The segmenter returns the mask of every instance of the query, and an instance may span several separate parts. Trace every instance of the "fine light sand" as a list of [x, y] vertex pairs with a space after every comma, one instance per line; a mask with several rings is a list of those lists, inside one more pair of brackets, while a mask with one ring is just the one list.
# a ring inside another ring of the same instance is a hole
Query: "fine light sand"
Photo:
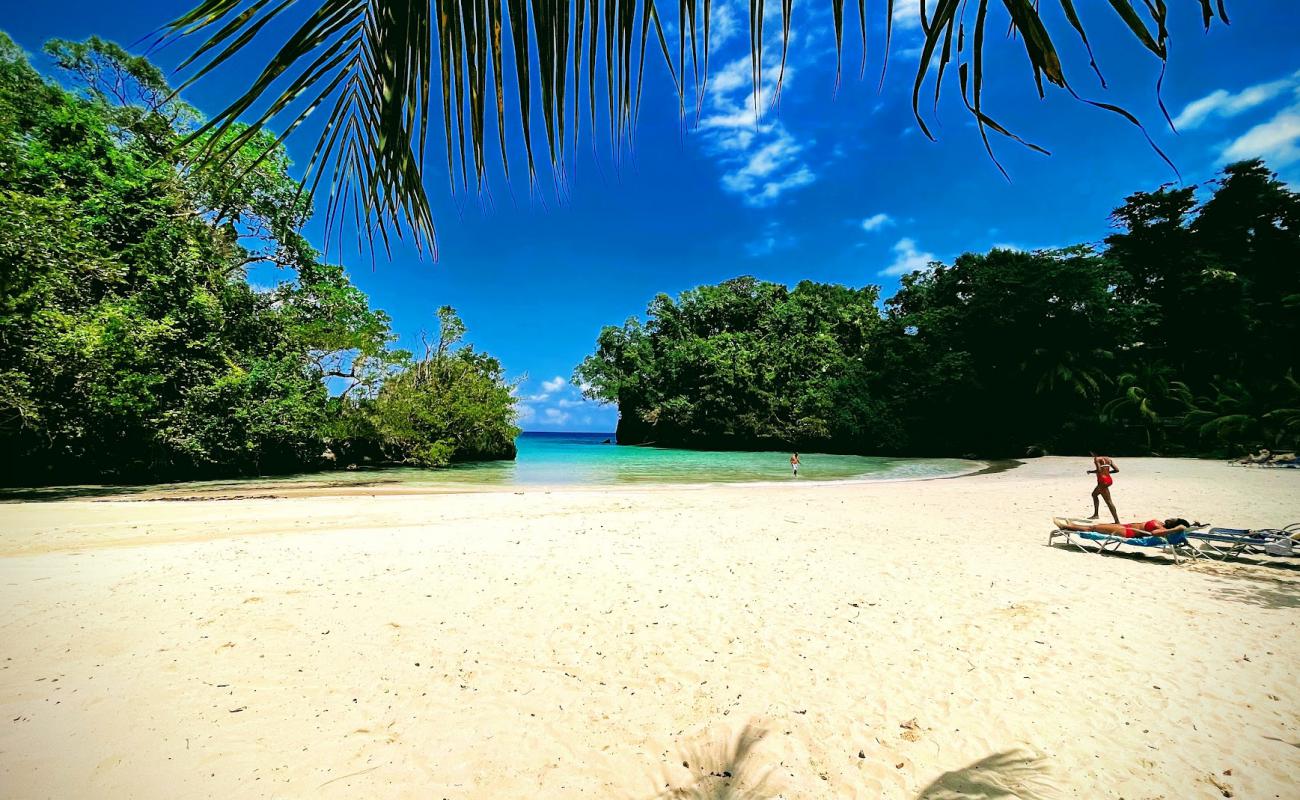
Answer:
[[[1297, 798], [1300, 789], [1300, 563], [1175, 564], [1158, 552], [1105, 557], [1045, 545], [1051, 515], [1089, 513], [1087, 460], [1048, 458], [1000, 474], [900, 483], [430, 494], [149, 502], [119, 499], [0, 504], [0, 795], [7, 797], [389, 797], [452, 798], [685, 797], [673, 790], [755, 789], [754, 798]], [[1114, 492], [1125, 520], [1177, 514], [1237, 527], [1300, 522], [1300, 472], [1238, 469], [1211, 462], [1123, 459]]]

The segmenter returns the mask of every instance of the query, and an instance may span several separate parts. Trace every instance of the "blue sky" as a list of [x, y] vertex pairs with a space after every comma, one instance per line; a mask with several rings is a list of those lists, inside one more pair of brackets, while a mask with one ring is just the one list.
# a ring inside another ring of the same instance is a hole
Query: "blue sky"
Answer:
[[[882, 30], [873, 25], [865, 78], [856, 74], [861, 51], [851, 36], [846, 40], [844, 77], [837, 92], [828, 3], [796, 5], [792, 46], [779, 108], [754, 119], [747, 60], [747, 3], [717, 0], [710, 85], [697, 126], [680, 126], [676, 97], [655, 52], [647, 55], [647, 82], [633, 155], [614, 161], [603, 139], [581, 144], [563, 193], [544, 172], [535, 187], [494, 174], [488, 196], [450, 196], [441, 152], [430, 153], [429, 183], [438, 227], [438, 261], [399, 247], [391, 260], [345, 257], [352, 279], [392, 316], [403, 345], [412, 346], [440, 304], [455, 305], [470, 328], [470, 341], [501, 359], [512, 377], [521, 379], [525, 430], [613, 430], [616, 411], [583, 401], [565, 379], [591, 347], [600, 328], [642, 313], [651, 296], [746, 274], [790, 284], [806, 278], [854, 285], [879, 284], [889, 296], [902, 272], [993, 245], [1033, 248], [1097, 241], [1109, 232], [1108, 215], [1127, 193], [1177, 180], [1129, 123], [1054, 92], [1038, 100], [1019, 43], [997, 39], [989, 43], [985, 107], [1011, 129], [1053, 152], [1048, 158], [1006, 141], [993, 143], [1012, 180], [1006, 181], [989, 159], [951, 84], [931, 121], [938, 143], [919, 134], [909, 106], [918, 33], [903, 1], [884, 90], [877, 91]], [[1300, 25], [1300, 3], [1230, 1], [1231, 25], [1203, 34], [1193, 2], [1174, 7], [1171, 59], [1162, 94], [1180, 133], [1164, 125], [1154, 98], [1158, 66], [1120, 29], [1107, 8], [1080, 6], [1095, 27], [1092, 44], [1111, 87], [1102, 91], [1067, 31], [1060, 36], [1068, 76], [1083, 95], [1123, 105], [1138, 114], [1190, 184], [1207, 180], [1226, 161], [1261, 155], [1291, 183], [1300, 183], [1300, 51], [1293, 38]], [[187, 6], [177, 2], [112, 4], [57, 0], [11, 7], [0, 24], [46, 69], [41, 42], [97, 34], [129, 45]], [[205, 80], [185, 96], [201, 109], [214, 112], [233, 96], [255, 63], [245, 58]], [[315, 137], [308, 127], [289, 145], [296, 162], [304, 164]], [[157, 62], [171, 67], [186, 53], [186, 42], [159, 53]], [[772, 88], [772, 70], [765, 73], [765, 98]], [[322, 225], [309, 229], [319, 246]]]

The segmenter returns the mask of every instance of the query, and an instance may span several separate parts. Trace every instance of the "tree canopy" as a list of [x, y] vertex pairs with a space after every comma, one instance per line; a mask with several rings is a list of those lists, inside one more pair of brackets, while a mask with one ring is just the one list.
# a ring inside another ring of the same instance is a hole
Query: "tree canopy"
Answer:
[[[300, 231], [312, 213], [271, 131], [250, 137], [223, 169], [187, 170], [184, 138], [202, 122], [195, 110], [177, 101], [156, 67], [107, 41], [51, 41], [45, 49], [76, 92], [40, 76], [9, 38], [0, 33], [0, 443], [7, 455], [0, 480], [6, 483], [231, 475], [286, 471], [364, 461], [441, 465], [455, 459], [514, 457], [514, 400], [497, 361], [458, 344], [465, 328], [450, 308], [438, 312], [444, 345], [418, 361], [395, 348], [388, 315], [372, 308], [339, 265], [323, 263]], [[274, 287], [253, 288], [247, 270], [258, 264], [274, 266], [282, 277]], [[331, 397], [326, 381], [341, 385], [341, 396]]]
[[619, 405], [619, 442], [709, 447], [786, 447], [860, 453], [1020, 455], [1033, 446], [1065, 453], [1104, 449], [1127, 453], [1224, 454], [1260, 446], [1293, 450], [1300, 442], [1300, 356], [1300, 199], [1258, 160], [1229, 165], [1201, 204], [1193, 187], [1133, 193], [1112, 215], [1117, 230], [1099, 251], [1087, 245], [1031, 253], [997, 249], [905, 275], [897, 293], [880, 305], [878, 286], [857, 289], [804, 282], [793, 289], [744, 277], [650, 301], [645, 319], [601, 331], [594, 351], [573, 373], [588, 396]]

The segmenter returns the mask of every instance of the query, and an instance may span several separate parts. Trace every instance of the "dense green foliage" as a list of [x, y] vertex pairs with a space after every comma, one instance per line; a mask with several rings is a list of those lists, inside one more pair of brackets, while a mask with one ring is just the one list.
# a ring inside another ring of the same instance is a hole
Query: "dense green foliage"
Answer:
[[869, 344], [878, 337], [882, 322], [875, 307], [879, 295], [875, 287], [859, 290], [804, 281], [793, 290], [748, 278], [738, 279], [685, 292], [675, 301], [662, 293], [651, 302], [645, 325], [633, 318], [622, 328], [608, 327], [601, 331], [597, 353], [582, 363], [575, 374], [590, 396], [619, 403], [621, 413], [618, 434], [619, 442], [710, 447], [774, 446], [795, 442], [854, 449], [897, 440], [897, 431], [879, 424], [888, 418], [871, 398], [865, 367]]
[[[196, 111], [174, 100], [158, 68], [110, 43], [53, 41], [45, 48], [75, 92], [42, 78], [10, 40], [0, 33], [0, 448], [7, 454], [0, 480], [6, 483], [238, 474], [283, 471], [369, 460], [437, 465], [456, 459], [514, 457], [513, 399], [496, 360], [456, 345], [465, 330], [450, 308], [440, 312], [442, 347], [416, 364], [406, 352], [393, 349], [388, 317], [349, 282], [342, 267], [322, 263], [300, 232], [310, 214], [282, 150], [265, 131], [248, 141], [229, 164], [200, 172], [187, 171], [178, 144], [199, 120]], [[254, 290], [246, 274], [256, 264], [274, 264], [285, 276], [274, 289]], [[341, 396], [331, 398], [327, 382], [343, 387]]]
[[442, 464], [452, 459], [490, 459], [515, 453], [514, 439], [520, 432], [510, 424], [502, 424], [514, 418], [515, 398], [498, 361], [469, 347], [456, 347], [466, 330], [450, 306], [439, 309], [439, 336], [436, 344], [428, 344], [423, 359], [385, 381], [373, 401], [360, 408], [362, 418], [368, 420], [377, 435], [369, 440], [385, 460], [424, 464]]
[[1258, 161], [1229, 165], [1201, 206], [1192, 187], [1134, 193], [1112, 216], [1118, 230], [1099, 252], [1088, 246], [1030, 253], [1004, 250], [972, 254], [903, 277], [899, 291], [879, 308], [877, 287], [857, 290], [804, 282], [792, 290], [746, 277], [651, 301], [644, 324], [637, 319], [601, 331], [595, 352], [579, 365], [573, 378], [591, 397], [619, 404], [619, 442], [706, 447], [782, 447], [868, 453], [1018, 455], [1033, 447], [1070, 452], [1225, 454], [1262, 446], [1293, 450], [1300, 442], [1300, 385], [1296, 382], [1300, 327], [1300, 196], [1289, 190]]

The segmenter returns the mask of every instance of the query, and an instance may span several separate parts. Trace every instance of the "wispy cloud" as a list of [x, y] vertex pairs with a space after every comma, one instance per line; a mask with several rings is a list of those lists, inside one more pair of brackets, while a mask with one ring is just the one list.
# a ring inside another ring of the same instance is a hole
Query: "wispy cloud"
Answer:
[[612, 425], [612, 420], [605, 419], [611, 411], [610, 407], [600, 402], [584, 398], [581, 393], [584, 387], [573, 386], [568, 380], [559, 375], [536, 384], [539, 390], [528, 393], [516, 391], [519, 401], [516, 406], [516, 420], [521, 426], [531, 424], [547, 428], [563, 428], [571, 423], [589, 425], [600, 419]]
[[764, 226], [758, 237], [746, 243], [745, 248], [747, 254], [752, 257], [761, 257], [777, 251], [793, 247], [798, 241], [797, 237], [787, 232], [779, 222], [774, 220], [769, 220]]
[[532, 421], [536, 418], [536, 409], [532, 406], [525, 403], [518, 403], [515, 408], [515, 414], [516, 424], [521, 424]]
[[938, 260], [933, 253], [919, 250], [914, 240], [910, 238], [902, 238], [892, 247], [896, 258], [889, 266], [879, 272], [880, 276], [898, 276], [927, 268], [931, 262]]
[[[723, 169], [721, 183], [724, 190], [738, 195], [748, 205], [761, 207], [774, 204], [785, 192], [812, 184], [817, 177], [803, 158], [807, 145], [796, 138], [778, 118], [765, 117], [759, 112], [767, 112], [775, 95], [779, 64], [775, 61], [765, 61], [758, 94], [754, 93], [750, 59], [746, 56], [729, 63], [712, 76], [707, 93], [707, 111], [700, 121], [699, 128], [706, 149]], [[784, 77], [786, 84], [791, 80], [794, 70], [787, 64]]]
[[1277, 169], [1300, 161], [1300, 104], [1296, 104], [1280, 112], [1270, 120], [1254, 127], [1227, 145], [1219, 157], [1222, 162], [1228, 162], [1259, 157], [1265, 159], [1270, 167]]
[[1174, 119], [1174, 126], [1180, 129], [1194, 129], [1214, 117], [1230, 118], [1255, 108], [1287, 93], [1300, 95], [1300, 70], [1287, 77], [1251, 86], [1234, 93], [1221, 88], [1186, 105]]
[[879, 230], [888, 225], [892, 225], [894, 222], [893, 218], [884, 213], [877, 213], [862, 220], [861, 225], [862, 230], [869, 232], [874, 232]]
[[712, 7], [712, 13], [710, 21], [710, 52], [715, 52], [730, 41], [738, 36], [741, 30], [741, 19], [737, 7], [729, 3], [714, 3]]
[[894, 27], [905, 30], [918, 29], [921, 25], [919, 12], [920, 0], [895, 0], [892, 18]]

